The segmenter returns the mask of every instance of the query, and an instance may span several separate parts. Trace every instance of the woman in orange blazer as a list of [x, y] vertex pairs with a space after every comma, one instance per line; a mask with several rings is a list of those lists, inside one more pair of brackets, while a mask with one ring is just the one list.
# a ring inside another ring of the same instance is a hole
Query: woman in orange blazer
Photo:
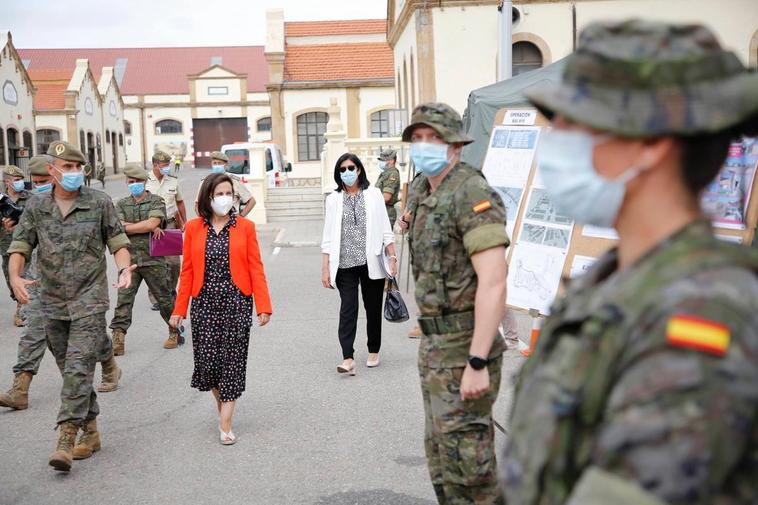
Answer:
[[201, 188], [198, 204], [198, 217], [186, 223], [183, 251], [183, 260], [179, 290], [170, 323], [174, 327], [180, 326], [187, 313], [190, 297], [192, 298], [191, 320], [194, 366], [191, 386], [202, 391], [211, 391], [215, 398], [219, 416], [220, 442], [225, 445], [235, 444], [236, 438], [231, 429], [235, 403], [245, 388], [246, 365], [254, 301], [260, 327], [267, 324], [272, 313], [271, 303], [253, 222], [235, 215], [233, 208], [233, 188], [231, 178], [225, 174], [214, 174], [206, 178]]

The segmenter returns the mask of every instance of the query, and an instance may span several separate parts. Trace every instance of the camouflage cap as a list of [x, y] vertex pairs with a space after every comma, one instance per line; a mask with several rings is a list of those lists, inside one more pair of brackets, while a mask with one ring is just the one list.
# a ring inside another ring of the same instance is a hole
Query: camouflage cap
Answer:
[[126, 164], [123, 172], [126, 178], [136, 179], [145, 181], [148, 180], [148, 174], [139, 163], [130, 162]]
[[382, 161], [392, 160], [397, 158], [397, 155], [396, 150], [392, 149], [386, 149], [381, 151], [378, 157], [379, 160]]
[[63, 141], [55, 141], [50, 144], [46, 154], [65, 161], [70, 161], [85, 164], [87, 160], [81, 151], [77, 147], [70, 143]]
[[29, 169], [31, 175], [41, 176], [45, 176], [49, 175], [47, 168], [48, 163], [47, 158], [43, 155], [36, 155], [31, 158], [28, 165]]
[[599, 130], [630, 137], [654, 137], [664, 135], [690, 135], [723, 131], [753, 117], [758, 111], [758, 75], [749, 72], [734, 53], [722, 49], [711, 31], [701, 25], [677, 25], [637, 20], [592, 24], [582, 31], [576, 52], [567, 57], [561, 82], [537, 85], [525, 91], [527, 98], [549, 118], [555, 114]]
[[228, 156], [222, 152], [218, 151], [215, 151], [211, 153], [211, 160], [220, 161], [227, 163], [229, 160]]
[[171, 156], [167, 153], [163, 151], [159, 150], [156, 150], [152, 157], [152, 162], [155, 163], [169, 163], [171, 159]]
[[14, 165], [5, 165], [2, 171], [3, 177], [9, 178], [14, 177], [24, 177], [23, 171], [18, 167]]
[[405, 142], [410, 142], [413, 131], [420, 126], [428, 126], [438, 132], [445, 142], [450, 143], [459, 143], [468, 144], [474, 141], [463, 132], [463, 124], [460, 116], [453, 108], [446, 104], [442, 103], [427, 103], [417, 106], [414, 110], [411, 119], [411, 124], [403, 131], [402, 140]]

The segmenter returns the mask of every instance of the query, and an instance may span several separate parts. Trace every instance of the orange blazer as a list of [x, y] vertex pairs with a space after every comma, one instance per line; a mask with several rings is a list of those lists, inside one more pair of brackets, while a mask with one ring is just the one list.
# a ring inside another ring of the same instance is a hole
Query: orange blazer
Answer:
[[[257, 314], [265, 313], [272, 314], [271, 303], [255, 229], [255, 223], [238, 215], [235, 226], [229, 228], [230, 241], [229, 250], [230, 271], [233, 283], [246, 296], [253, 295]], [[200, 293], [204, 281], [205, 265], [205, 250], [208, 228], [200, 217], [187, 221], [184, 237], [181, 274], [179, 288], [172, 314], [181, 316], [186, 318], [190, 297], [196, 298]]]

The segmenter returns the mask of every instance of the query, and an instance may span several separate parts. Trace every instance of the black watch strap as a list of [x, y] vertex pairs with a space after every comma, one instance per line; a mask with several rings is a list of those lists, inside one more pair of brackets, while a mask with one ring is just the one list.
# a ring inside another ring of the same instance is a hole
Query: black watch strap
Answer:
[[480, 356], [469, 355], [468, 360], [469, 365], [475, 370], [481, 370], [485, 368], [488, 364], [489, 360], [479, 357]]

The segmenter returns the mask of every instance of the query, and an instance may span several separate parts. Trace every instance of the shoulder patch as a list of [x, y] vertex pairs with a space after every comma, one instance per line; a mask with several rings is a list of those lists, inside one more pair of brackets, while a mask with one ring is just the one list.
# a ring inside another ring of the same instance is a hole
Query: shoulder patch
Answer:
[[398, 178], [394, 176], [390, 176], [388, 179], [390, 182], [394, 182], [398, 180]]
[[666, 340], [669, 345], [693, 349], [705, 352], [721, 357], [725, 355], [730, 344], [731, 334], [729, 327], [722, 323], [684, 314], [676, 314], [669, 319], [666, 332]]
[[478, 214], [490, 209], [492, 206], [491, 202], [488, 200], [482, 200], [474, 205], [472, 208], [475, 213]]

